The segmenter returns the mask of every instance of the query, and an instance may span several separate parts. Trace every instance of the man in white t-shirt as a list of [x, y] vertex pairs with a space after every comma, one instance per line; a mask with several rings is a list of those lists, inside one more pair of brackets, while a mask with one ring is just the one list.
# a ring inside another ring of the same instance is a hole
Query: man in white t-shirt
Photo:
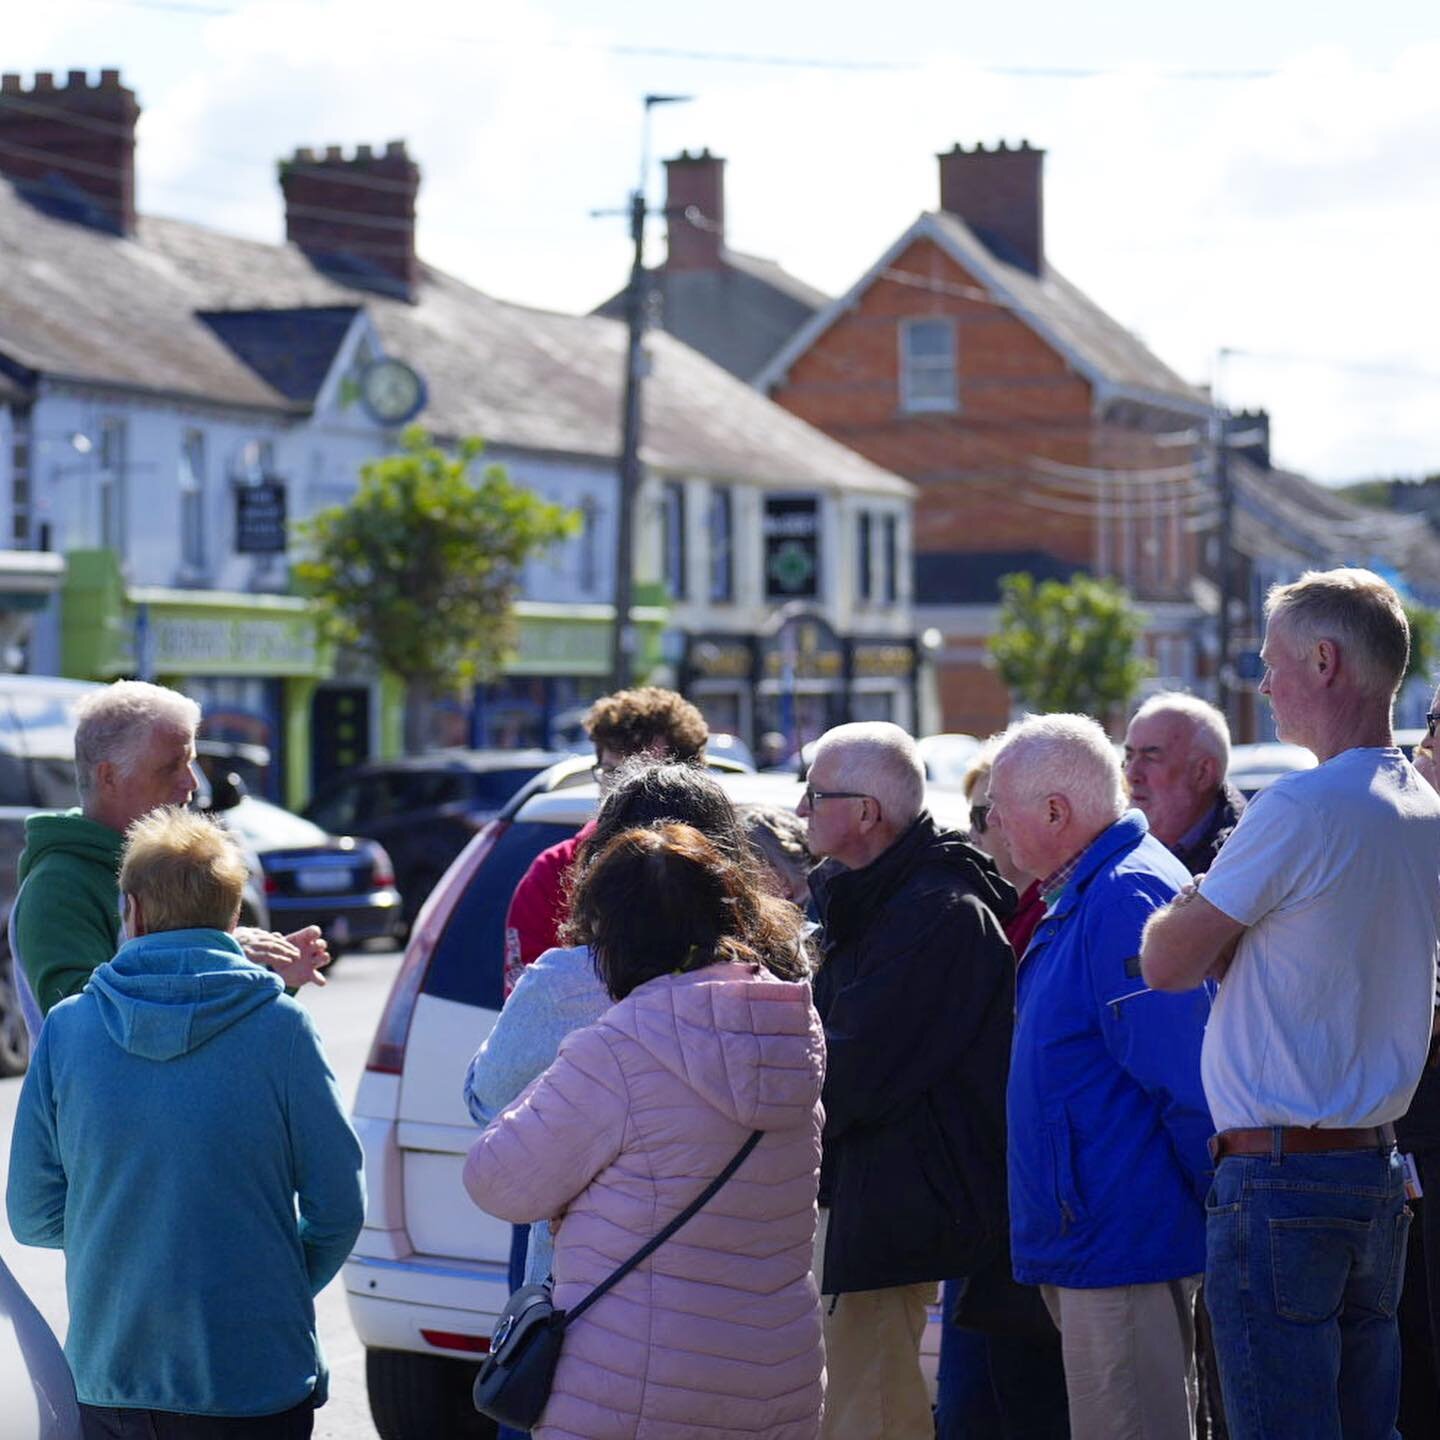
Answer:
[[1392, 1437], [1399, 1402], [1399, 1343], [1395, 1318], [1409, 1221], [1392, 1123], [1406, 1112], [1429, 1046], [1440, 916], [1440, 799], [1392, 743], [1391, 706], [1408, 664], [1410, 631], [1395, 590], [1368, 570], [1313, 572], [1268, 594], [1262, 692], [1270, 697], [1279, 738], [1313, 750], [1320, 765], [1282, 778], [1255, 798], [1202, 881], [1152, 918], [1143, 939], [1141, 973], [1154, 989], [1185, 989], [1210, 975], [1222, 981], [1202, 1050], [1202, 1078], [1215, 1127], [1216, 1178], [1207, 1202], [1207, 1292], [1232, 1440], [1298, 1436]]

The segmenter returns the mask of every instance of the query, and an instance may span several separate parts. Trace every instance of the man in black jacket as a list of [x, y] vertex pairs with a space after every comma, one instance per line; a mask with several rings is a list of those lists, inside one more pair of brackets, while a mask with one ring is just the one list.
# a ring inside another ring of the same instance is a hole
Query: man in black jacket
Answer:
[[829, 1380], [823, 1440], [930, 1440], [934, 1426], [918, 1357], [927, 1311], [941, 1279], [971, 1275], [1004, 1250], [1006, 1229], [1004, 1106], [1013, 1006], [1013, 958], [999, 920], [1014, 904], [1014, 892], [985, 857], [952, 832], [941, 831], [924, 808], [924, 771], [912, 739], [894, 724], [870, 723], [839, 726], [819, 740], [799, 813], [807, 819], [811, 851], [826, 859], [811, 881], [822, 922], [823, 963], [814, 988], [827, 1039], [825, 1110], [821, 1283]]

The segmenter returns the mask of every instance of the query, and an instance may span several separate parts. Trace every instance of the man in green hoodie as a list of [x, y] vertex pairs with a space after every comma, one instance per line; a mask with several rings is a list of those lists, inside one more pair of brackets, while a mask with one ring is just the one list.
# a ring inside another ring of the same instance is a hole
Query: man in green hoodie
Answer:
[[[39, 1013], [26, 1012], [32, 1031], [57, 1002], [82, 990], [93, 970], [113, 957], [122, 942], [118, 869], [126, 830], [134, 821], [165, 805], [187, 805], [195, 790], [195, 740], [201, 709], [189, 696], [144, 682], [120, 681], [85, 698], [77, 708], [76, 779], [82, 804], [77, 810], [33, 815], [26, 821], [26, 845], [17, 867], [21, 889], [12, 912], [11, 934], [15, 955], [27, 983]], [[288, 986], [325, 982], [318, 970], [329, 958], [318, 927], [309, 927], [286, 938], [251, 928], [236, 933], [249, 959], [280, 972]]]

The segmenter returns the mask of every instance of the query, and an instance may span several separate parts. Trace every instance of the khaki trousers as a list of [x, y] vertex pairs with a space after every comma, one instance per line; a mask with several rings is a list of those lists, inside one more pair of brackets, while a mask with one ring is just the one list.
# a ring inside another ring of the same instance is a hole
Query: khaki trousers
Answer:
[[1194, 1301], [1200, 1275], [1167, 1282], [1088, 1290], [1041, 1286], [1043, 1297], [1061, 1336], [1072, 1440], [1193, 1440], [1196, 1397]]
[[[938, 1283], [926, 1283], [822, 1297], [827, 1384], [820, 1440], [934, 1440], [934, 1423], [928, 1391], [918, 1358], [927, 1320], [927, 1306], [937, 1299]], [[814, 1271], [823, 1284], [821, 1268], [829, 1211], [821, 1209]]]

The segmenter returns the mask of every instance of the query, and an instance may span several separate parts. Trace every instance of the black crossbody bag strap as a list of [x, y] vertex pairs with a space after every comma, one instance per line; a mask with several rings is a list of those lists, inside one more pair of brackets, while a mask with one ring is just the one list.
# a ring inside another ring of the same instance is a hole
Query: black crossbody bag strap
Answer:
[[639, 1250], [600, 1283], [578, 1304], [566, 1312], [559, 1324], [560, 1330], [566, 1328], [605, 1293], [647, 1258], [704, 1207], [734, 1174], [761, 1139], [763, 1132], [757, 1130], [750, 1135], [744, 1144], [726, 1166], [692, 1202]]

